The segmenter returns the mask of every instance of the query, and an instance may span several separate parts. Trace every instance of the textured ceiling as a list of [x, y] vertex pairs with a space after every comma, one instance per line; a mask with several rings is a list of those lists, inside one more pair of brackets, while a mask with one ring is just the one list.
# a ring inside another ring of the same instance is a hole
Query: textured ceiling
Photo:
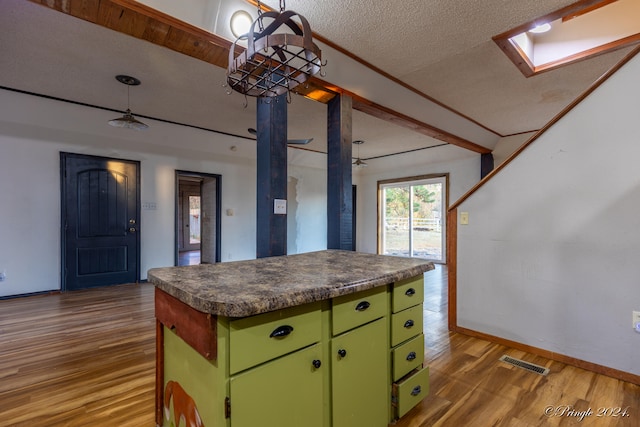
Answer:
[[[494, 132], [496, 137], [539, 129], [622, 57], [628, 50], [620, 50], [526, 79], [492, 41], [491, 37], [572, 3], [572, 0], [446, 0], [436, 1], [412, 0], [376, 2], [360, 0], [289, 0], [286, 7], [305, 15], [315, 32], [367, 62]], [[4, 29], [0, 42], [0, 86], [118, 110], [125, 108], [126, 88], [113, 78], [118, 74], [130, 74], [142, 80], [142, 85], [131, 89], [131, 109], [136, 114], [248, 137], [247, 127], [255, 127], [255, 100], [249, 99], [245, 109], [245, 98], [236, 94], [228, 96], [222, 86], [225, 70], [157, 45], [119, 33], [24, 0], [1, 0], [0, 5], [0, 27]], [[360, 149], [363, 158], [382, 156], [441, 145], [441, 141], [354, 111], [353, 138], [368, 141]], [[295, 96], [289, 110], [289, 138], [315, 137], [308, 149], [326, 151], [326, 105]], [[278, 2], [270, 0], [262, 3], [278, 8]], [[105, 111], [106, 119], [115, 114]]]
[[[492, 37], [574, 3], [576, 0], [440, 0], [436, 1], [412, 0], [392, 0], [381, 2], [358, 0], [340, 1], [336, 0], [322, 1], [289, 0], [286, 7], [302, 14], [312, 23], [314, 31], [387, 73], [499, 134], [504, 136], [539, 129], [550, 120], [628, 52], [629, 48], [597, 57], [530, 78], [525, 78], [492, 41]], [[278, 9], [279, 1], [269, 0], [262, 2]]]

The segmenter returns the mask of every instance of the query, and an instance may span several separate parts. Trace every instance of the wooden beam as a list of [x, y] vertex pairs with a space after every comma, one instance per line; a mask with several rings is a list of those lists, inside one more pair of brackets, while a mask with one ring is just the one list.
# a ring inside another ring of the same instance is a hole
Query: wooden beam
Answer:
[[275, 199], [286, 200], [287, 196], [287, 106], [286, 93], [277, 97], [269, 98], [257, 98], [257, 241], [256, 254], [257, 258], [273, 256], [286, 255], [287, 251], [287, 214], [274, 214], [274, 203]]
[[489, 153], [492, 151], [487, 148], [418, 120], [353, 94], [350, 95], [353, 97], [353, 109], [363, 112], [372, 116], [415, 131], [422, 134], [444, 142], [482, 154]]
[[327, 249], [333, 249], [354, 250], [353, 245], [353, 217], [352, 212], [353, 208], [352, 169], [352, 101], [350, 97], [343, 95], [338, 95], [328, 103], [328, 132], [327, 136], [328, 150], [327, 162], [328, 166], [327, 207]]

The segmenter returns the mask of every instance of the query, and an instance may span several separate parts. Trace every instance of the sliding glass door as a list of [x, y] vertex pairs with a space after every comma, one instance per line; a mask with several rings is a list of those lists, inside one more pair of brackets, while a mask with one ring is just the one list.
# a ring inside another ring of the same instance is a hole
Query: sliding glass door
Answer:
[[387, 255], [424, 258], [432, 261], [446, 263], [446, 227], [447, 191], [447, 175], [438, 177], [420, 178], [404, 181], [387, 181], [379, 183], [380, 201], [380, 214], [379, 253]]

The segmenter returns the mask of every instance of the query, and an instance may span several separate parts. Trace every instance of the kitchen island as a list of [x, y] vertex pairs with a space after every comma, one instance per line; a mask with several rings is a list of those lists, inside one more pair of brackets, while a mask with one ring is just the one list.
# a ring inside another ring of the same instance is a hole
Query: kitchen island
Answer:
[[366, 254], [348, 251], [328, 250], [303, 254], [227, 263], [152, 269], [147, 276], [156, 287], [157, 342], [156, 423], [163, 426], [252, 427], [369, 427], [384, 426], [405, 413], [428, 394], [428, 367], [423, 367], [424, 341], [422, 330], [423, 273], [434, 268], [432, 263], [422, 260]]

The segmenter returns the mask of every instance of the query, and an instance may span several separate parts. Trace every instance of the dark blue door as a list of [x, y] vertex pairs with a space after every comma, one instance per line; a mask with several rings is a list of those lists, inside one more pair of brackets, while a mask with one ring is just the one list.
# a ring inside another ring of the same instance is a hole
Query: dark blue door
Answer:
[[139, 276], [139, 162], [67, 153], [61, 153], [62, 181], [63, 290], [70, 290], [116, 284], [138, 282]]

